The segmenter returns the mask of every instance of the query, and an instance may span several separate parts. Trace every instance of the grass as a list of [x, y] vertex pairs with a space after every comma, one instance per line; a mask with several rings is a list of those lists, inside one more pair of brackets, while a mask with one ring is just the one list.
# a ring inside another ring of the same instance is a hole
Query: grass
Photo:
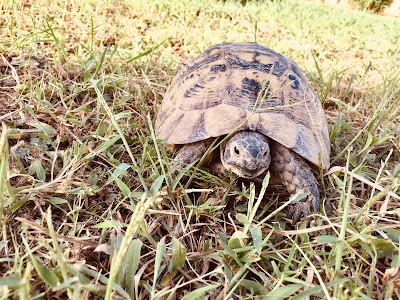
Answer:
[[[0, 299], [101, 299], [250, 299], [260, 297], [268, 299], [396, 299], [400, 297], [399, 253], [400, 221], [400, 104], [399, 41], [400, 24], [397, 19], [294, 1], [267, 2], [251, 1], [244, 5], [239, 1], [141, 1], [82, 1], [0, 1], [0, 119], [2, 123], [0, 142], [1, 239], [0, 244]], [[171, 79], [184, 64], [213, 44], [226, 41], [256, 41], [296, 60], [319, 93], [329, 124], [332, 149], [330, 170], [321, 173], [319, 178], [324, 207], [321, 213], [292, 227], [285, 214], [285, 207], [289, 202], [283, 188], [270, 186], [267, 177], [261, 186], [239, 183], [233, 178], [219, 177], [197, 168], [190, 168], [191, 186], [168, 173], [171, 156], [155, 138], [153, 127], [157, 108]]]

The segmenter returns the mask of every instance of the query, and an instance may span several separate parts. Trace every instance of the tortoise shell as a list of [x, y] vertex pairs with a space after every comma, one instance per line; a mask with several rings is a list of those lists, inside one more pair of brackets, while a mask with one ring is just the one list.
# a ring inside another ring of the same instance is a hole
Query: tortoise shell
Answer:
[[295, 62], [270, 49], [255, 43], [228, 43], [213, 46], [189, 63], [175, 76], [164, 97], [158, 113], [155, 128], [156, 134], [165, 144], [176, 145], [190, 143], [228, 134], [233, 131], [248, 130], [257, 131], [289, 148], [315, 165], [329, 169], [330, 144], [326, 119], [319, 98]]

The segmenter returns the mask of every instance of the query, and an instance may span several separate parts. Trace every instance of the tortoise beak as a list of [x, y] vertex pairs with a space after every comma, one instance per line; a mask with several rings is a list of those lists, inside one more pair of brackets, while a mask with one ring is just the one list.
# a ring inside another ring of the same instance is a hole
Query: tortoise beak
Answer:
[[257, 163], [248, 163], [246, 166], [247, 169], [253, 171], [257, 169], [258, 165]]

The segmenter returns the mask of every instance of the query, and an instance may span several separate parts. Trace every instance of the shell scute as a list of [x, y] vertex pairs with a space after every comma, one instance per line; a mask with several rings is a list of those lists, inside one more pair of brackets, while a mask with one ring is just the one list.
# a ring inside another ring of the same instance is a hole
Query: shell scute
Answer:
[[254, 43], [231, 43], [213, 46], [185, 66], [173, 80], [165, 95], [158, 114], [155, 128], [157, 136], [167, 144], [184, 144], [228, 134], [234, 130], [251, 130], [258, 131], [297, 153], [314, 164], [329, 168], [330, 145], [327, 125], [320, 101], [308, 81], [294, 61], [270, 49]]

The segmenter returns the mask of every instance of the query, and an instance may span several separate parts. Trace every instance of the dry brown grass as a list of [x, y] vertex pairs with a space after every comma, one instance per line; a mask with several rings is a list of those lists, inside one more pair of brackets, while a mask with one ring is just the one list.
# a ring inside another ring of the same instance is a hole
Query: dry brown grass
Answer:
[[[400, 113], [398, 20], [390, 18], [296, 2], [251, 2], [245, 6], [233, 1], [96, 1], [22, 1], [0, 2], [0, 120], [3, 124], [0, 145], [1, 238], [0, 245], [0, 297], [4, 298], [92, 299], [105, 297], [146, 299], [150, 298], [179, 299], [193, 290], [210, 299], [229, 299], [254, 298], [258, 295], [273, 298], [315, 299], [335, 297], [339, 299], [399, 299], [399, 257]], [[179, 68], [210, 45], [226, 41], [256, 41], [295, 59], [303, 68], [319, 93], [329, 122], [332, 147], [332, 167], [320, 180], [326, 210], [308, 224], [291, 227], [281, 208], [287, 201], [287, 195], [278, 187], [268, 188], [258, 203], [262, 186], [242, 185], [232, 178], [219, 178], [201, 170], [190, 170], [194, 178], [190, 190], [167, 173], [169, 156], [152, 135], [152, 122], [167, 85]]]

